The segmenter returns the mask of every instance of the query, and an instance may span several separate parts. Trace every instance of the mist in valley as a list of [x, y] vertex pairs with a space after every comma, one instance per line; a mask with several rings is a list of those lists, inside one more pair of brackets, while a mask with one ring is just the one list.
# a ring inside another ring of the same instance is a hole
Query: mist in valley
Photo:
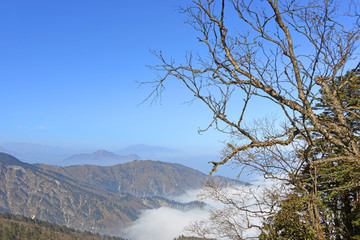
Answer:
[[[165, 207], [143, 211], [135, 222], [129, 227], [121, 231], [121, 235], [127, 238], [134, 240], [156, 239], [161, 240], [171, 240], [181, 235], [188, 236], [203, 237], [192, 230], [192, 226], [196, 223], [207, 222], [209, 223], [210, 211], [222, 210], [229, 207], [206, 196], [206, 191], [203, 187], [202, 189], [190, 190], [184, 194], [176, 196], [169, 196], [169, 199], [179, 202], [185, 203], [197, 200], [205, 203], [204, 207], [185, 211], [178, 210]], [[229, 197], [234, 199], [241, 199], [245, 201], [243, 204], [249, 206], [253, 205], [255, 201], [252, 194], [258, 195], [259, 198], [265, 189], [273, 187], [275, 183], [271, 181], [266, 181], [261, 177], [256, 177], [250, 185], [236, 185], [221, 189]], [[244, 237], [258, 237], [260, 232], [256, 227], [249, 229], [244, 229], [242, 233]], [[245, 221], [244, 216], [239, 211], [232, 216], [237, 223], [246, 227], [249, 222]], [[260, 225], [262, 220], [260, 217], [251, 217], [250, 222], [255, 225]], [[205, 237], [212, 237], [224, 240], [229, 239], [226, 237], [221, 238], [210, 233]], [[262, 207], [267, 208], [264, 204]]]

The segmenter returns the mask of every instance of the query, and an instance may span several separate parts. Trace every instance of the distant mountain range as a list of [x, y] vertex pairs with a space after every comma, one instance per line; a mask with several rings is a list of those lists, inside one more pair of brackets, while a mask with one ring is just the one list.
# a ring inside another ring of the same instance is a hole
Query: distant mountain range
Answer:
[[156, 157], [166, 155], [170, 155], [177, 154], [181, 151], [178, 150], [160, 146], [154, 146], [143, 144], [139, 144], [137, 145], [133, 145], [125, 148], [118, 152], [120, 154], [136, 154], [140, 156], [144, 159], [154, 159], [154, 157]]
[[122, 155], [118, 155], [108, 151], [104, 150], [99, 150], [95, 152], [90, 154], [79, 154], [73, 155], [60, 162], [59, 165], [63, 166], [82, 165], [89, 164], [103, 166], [110, 166], [114, 165], [131, 161], [140, 159], [139, 155], [134, 154]]
[[198, 189], [202, 187], [203, 183], [211, 179], [215, 181], [220, 181], [224, 184], [240, 183], [240, 182], [221, 177], [210, 177], [198, 171], [179, 164], [147, 160], [142, 160], [106, 167], [91, 165], [86, 165], [63, 167], [48, 165], [36, 165], [46, 172], [60, 174], [77, 182], [96, 189], [104, 189], [112, 193], [128, 193], [139, 197], [150, 196], [159, 196], [166, 197], [172, 195], [184, 194], [186, 190], [194, 189]]
[[[86, 230], [103, 234], [118, 235], [119, 228], [127, 226], [137, 219], [142, 210], [157, 208], [164, 206], [184, 210], [203, 206], [201, 202], [180, 203], [167, 199], [166, 196], [180, 194], [190, 189], [199, 188], [203, 182], [209, 180], [209, 177], [196, 170], [177, 164], [149, 161], [137, 161], [106, 167], [102, 166], [82, 165], [63, 167], [41, 164], [27, 164], [6, 153], [0, 153], [0, 211], [21, 215], [71, 227], [82, 231]], [[216, 178], [224, 184], [239, 184], [239, 182], [223, 178]]]
[[0, 142], [0, 151], [10, 154], [19, 158], [26, 162], [31, 163], [48, 163], [53, 164], [63, 160], [67, 157], [74, 153], [72, 150], [59, 147], [55, 147], [38, 144], [31, 143], [17, 142]]
[[92, 153], [79, 154], [79, 153], [90, 152], [91, 150], [81, 149], [74, 147], [69, 148], [46, 146], [47, 145], [19, 142], [0, 142], [0, 151], [13, 155], [29, 163], [38, 163], [53, 164], [63, 166], [87, 164], [91, 164], [103, 166], [108, 166], [135, 160], [140, 159], [156, 159], [160, 156], [176, 154], [181, 151], [160, 146], [154, 146], [143, 144], [133, 145], [122, 149], [113, 153], [102, 149]]

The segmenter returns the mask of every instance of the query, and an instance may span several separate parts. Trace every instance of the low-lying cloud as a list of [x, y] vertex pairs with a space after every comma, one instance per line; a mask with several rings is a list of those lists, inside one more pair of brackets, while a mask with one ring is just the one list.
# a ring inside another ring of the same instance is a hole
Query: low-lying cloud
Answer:
[[[206, 207], [202, 208], [198, 208], [186, 211], [177, 210], [165, 207], [143, 211], [139, 218], [135, 221], [133, 225], [123, 230], [122, 236], [132, 240], [147, 240], [151, 239], [162, 240], [171, 240], [181, 235], [195, 235], [188, 232], [184, 229], [193, 223], [208, 219], [210, 215], [209, 210], [221, 209], [225, 206], [221, 204], [208, 199], [199, 199], [198, 195], [202, 190], [200, 189], [189, 191], [185, 194], [171, 197], [172, 200], [184, 203], [196, 200], [201, 200], [206, 202]], [[244, 194], [249, 191], [254, 191], [260, 193], [265, 186], [269, 188], [269, 184], [263, 185], [259, 181], [251, 187], [242, 185], [240, 188], [224, 189], [230, 194], [234, 194], [234, 196], [241, 197], [241, 190]], [[258, 230], [253, 229], [242, 232], [246, 237], [251, 236], [255, 237], [259, 234]], [[248, 196], [243, 198], [250, 203], [254, 200]], [[254, 219], [258, 224], [262, 221], [259, 219]]]
[[141, 214], [139, 219], [135, 221], [132, 226], [124, 230], [124, 236], [133, 240], [144, 240], [148, 239], [167, 240], [171, 240], [178, 236], [186, 234], [184, 228], [192, 223], [192, 222], [204, 219], [206, 219], [208, 215], [207, 211], [199, 208], [187, 211], [182, 211], [165, 207], [160, 207], [162, 208], [156, 209], [146, 210]]

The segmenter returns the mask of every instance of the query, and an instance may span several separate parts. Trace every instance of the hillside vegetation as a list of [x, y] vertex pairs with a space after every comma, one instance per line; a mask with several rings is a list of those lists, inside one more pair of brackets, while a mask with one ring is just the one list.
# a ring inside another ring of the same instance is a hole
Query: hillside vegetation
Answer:
[[101, 190], [105, 189], [113, 193], [128, 193], [139, 197], [150, 196], [165, 196], [183, 194], [187, 190], [194, 189], [198, 189], [202, 187], [204, 183], [211, 179], [220, 180], [226, 184], [234, 181], [217, 177], [210, 177], [198, 171], [179, 164], [161, 162], [157, 161], [141, 160], [107, 167], [91, 165], [82, 165], [63, 167], [41, 164], [43, 165], [36, 165], [49, 174], [60, 174], [82, 184]]
[[66, 227], [35, 219], [28, 218], [21, 216], [14, 215], [7, 213], [0, 213], [0, 240], [31, 240], [35, 239], [40, 240], [71, 240], [75, 239], [94, 240], [123, 240], [123, 238], [110, 236], [101, 236], [98, 234], [94, 234], [88, 231], [82, 232]]
[[[0, 153], [0, 212], [9, 212], [13, 214], [39, 219], [53, 223], [74, 228], [81, 231], [87, 231], [110, 235], [118, 235], [120, 229], [127, 226], [137, 219], [143, 210], [164, 207], [182, 210], [186, 210], [203, 207], [203, 203], [198, 201], [182, 203], [167, 199], [166, 196], [180, 194], [190, 189], [199, 188], [203, 181], [209, 180], [207, 176], [197, 171], [178, 164], [174, 164], [150, 161], [139, 161], [107, 167], [103, 167], [87, 165], [75, 166], [65, 168], [47, 165], [37, 165], [24, 163], [12, 156], [4, 153]], [[225, 182], [233, 181], [225, 178]]]

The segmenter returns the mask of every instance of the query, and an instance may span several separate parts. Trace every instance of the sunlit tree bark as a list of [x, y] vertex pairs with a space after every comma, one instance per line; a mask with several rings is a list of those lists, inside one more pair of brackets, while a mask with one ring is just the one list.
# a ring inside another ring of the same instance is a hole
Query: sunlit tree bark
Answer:
[[[300, 1], [283, 1], [273, 0], [261, 1], [221, 0], [195, 0], [192, 5], [181, 9], [188, 16], [188, 21], [198, 33], [197, 38], [206, 47], [208, 54], [201, 57], [188, 52], [185, 63], [179, 64], [172, 59], [167, 59], [161, 52], [155, 53], [162, 62], [155, 69], [163, 74], [153, 83], [155, 87], [151, 95], [157, 97], [166, 88], [166, 82], [175, 79], [183, 83], [195, 98], [203, 102], [213, 114], [209, 127], [213, 126], [231, 138], [223, 152], [223, 159], [213, 163], [212, 174], [220, 166], [233, 161], [242, 169], [247, 168], [268, 178], [279, 180], [288, 185], [289, 193], [294, 193], [306, 200], [307, 225], [312, 227], [318, 240], [330, 237], [324, 233], [325, 218], [319, 197], [324, 189], [320, 189], [318, 184], [321, 168], [331, 163], [347, 163], [358, 171], [360, 166], [359, 129], [348, 123], [360, 118], [359, 107], [346, 105], [339, 95], [357, 77], [356, 73], [360, 68], [355, 62], [360, 34], [359, 1], [343, 1], [338, 3], [326, 0]], [[279, 109], [282, 115], [278, 117], [282, 123], [269, 117], [250, 124], [246, 117], [249, 104], [254, 100], [270, 102]], [[320, 154], [328, 149], [321, 149], [320, 139], [335, 148], [341, 150], [341, 154]], [[319, 109], [319, 102], [331, 110], [331, 117], [324, 117], [324, 109]], [[359, 178], [352, 180], [353, 187], [358, 187]], [[347, 71], [351, 72], [347, 78], [339, 79]], [[305, 178], [304, 169], [308, 170]], [[237, 112], [233, 112], [236, 105]]]

